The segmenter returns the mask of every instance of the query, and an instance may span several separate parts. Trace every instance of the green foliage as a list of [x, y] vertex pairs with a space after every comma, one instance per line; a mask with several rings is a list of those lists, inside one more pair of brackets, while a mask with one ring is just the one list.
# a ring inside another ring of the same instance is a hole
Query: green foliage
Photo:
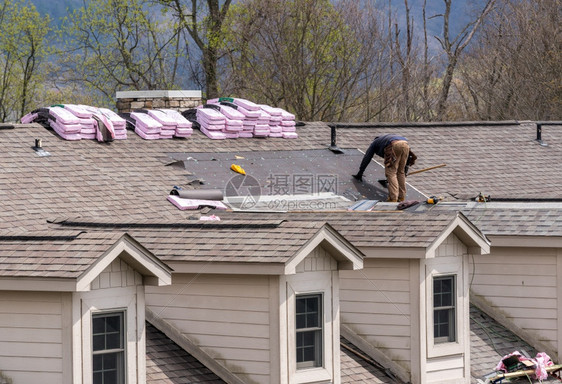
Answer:
[[0, 54], [0, 121], [14, 120], [24, 114], [27, 109], [35, 107], [38, 102], [37, 97], [44, 82], [45, 74], [42, 70], [42, 62], [46, 55], [46, 36], [49, 31], [49, 25], [50, 21], [48, 17], [41, 17], [34, 6], [22, 0], [4, 0], [0, 6]]

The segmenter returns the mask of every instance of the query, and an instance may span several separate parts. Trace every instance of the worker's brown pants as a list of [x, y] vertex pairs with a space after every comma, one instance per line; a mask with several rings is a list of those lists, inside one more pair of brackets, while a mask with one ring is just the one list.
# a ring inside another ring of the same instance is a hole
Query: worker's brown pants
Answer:
[[388, 188], [389, 196], [388, 201], [404, 201], [406, 196], [405, 168], [406, 162], [408, 158], [409, 148], [408, 142], [403, 140], [396, 141], [393, 141], [385, 150], [384, 156], [385, 170], [385, 174], [388, 184]]

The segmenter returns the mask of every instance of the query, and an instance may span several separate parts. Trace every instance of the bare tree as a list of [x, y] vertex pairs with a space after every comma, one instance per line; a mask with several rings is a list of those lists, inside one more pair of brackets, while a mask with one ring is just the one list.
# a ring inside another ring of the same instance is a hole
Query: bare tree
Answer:
[[477, 118], [488, 119], [562, 119], [562, 0], [523, 0], [515, 2], [506, 0], [499, 0], [498, 6], [490, 15], [488, 22], [484, 24], [476, 44], [468, 51], [468, 55], [460, 66], [462, 83], [472, 102], [473, 113]]
[[327, 0], [293, 0], [281, 2], [273, 0], [250, 0], [242, 3], [229, 22], [230, 33], [228, 42], [230, 70], [225, 89], [234, 94], [280, 106], [295, 112], [299, 118], [309, 120], [336, 120], [354, 118], [352, 111], [357, 111], [359, 104], [366, 99], [362, 97], [365, 82], [372, 82], [373, 68], [377, 65], [378, 33], [373, 17], [374, 13], [365, 12], [355, 1], [339, 1], [334, 4]]
[[206, 98], [214, 98], [219, 96], [219, 87], [217, 67], [220, 56], [219, 52], [224, 39], [223, 23], [228, 13], [231, 4], [231, 0], [208, 0], [204, 1], [192, 0], [187, 1], [177, 0], [160, 0], [161, 3], [167, 7], [178, 21], [181, 28], [185, 29], [200, 51], [202, 56], [202, 65], [204, 74], [205, 94]]
[[452, 0], [443, 0], [445, 4], [445, 10], [442, 16], [443, 20], [443, 35], [436, 38], [439, 42], [446, 56], [447, 63], [442, 81], [441, 92], [437, 104], [437, 119], [442, 120], [445, 116], [446, 105], [455, 70], [463, 50], [467, 47], [486, 16], [493, 7], [495, 0], [488, 0], [480, 13], [475, 20], [469, 23], [462, 28], [461, 32], [451, 39], [450, 34], [450, 17]]

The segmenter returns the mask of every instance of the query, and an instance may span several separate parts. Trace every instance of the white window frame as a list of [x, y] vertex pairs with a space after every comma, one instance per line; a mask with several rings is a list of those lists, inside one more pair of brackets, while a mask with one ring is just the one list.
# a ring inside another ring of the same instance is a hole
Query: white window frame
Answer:
[[80, 293], [74, 293], [73, 298], [73, 369], [74, 383], [93, 384], [92, 331], [92, 314], [107, 312], [125, 312], [125, 365], [126, 371], [125, 384], [141, 384], [145, 382], [146, 372], [145, 353], [146, 345], [144, 331], [145, 316], [144, 311], [144, 287], [140, 286], [133, 287], [113, 288]]
[[[464, 331], [465, 327], [465, 299], [464, 295], [465, 291], [464, 283], [463, 262], [461, 257], [458, 263], [448, 264], [439, 264], [440, 260], [437, 258], [429, 261], [426, 266], [426, 315], [427, 354], [429, 358], [444, 356], [463, 353], [465, 340], [466, 336]], [[434, 336], [434, 302], [433, 289], [434, 277], [454, 276], [455, 286], [454, 288], [455, 292], [456, 308], [455, 315], [455, 340], [451, 342], [436, 342]]]
[[[287, 286], [283, 289], [286, 296], [286, 300], [281, 299], [281, 303], [286, 302], [285, 312], [286, 326], [280, 328], [286, 330], [286, 343], [287, 347], [286, 354], [288, 360], [289, 374], [288, 383], [296, 383], [335, 382], [334, 368], [337, 363], [339, 368], [339, 304], [333, 300], [339, 300], [337, 279], [332, 278], [333, 272], [323, 271], [325, 272], [308, 272], [287, 276], [282, 279], [282, 284]], [[322, 367], [297, 368], [296, 357], [296, 296], [321, 293], [323, 310], [322, 345]], [[336, 357], [334, 353], [334, 345], [338, 346]], [[335, 340], [337, 337], [337, 345]]]
[[[297, 362], [297, 370], [309, 369], [314, 368], [323, 367], [325, 358], [323, 355], [324, 336], [324, 317], [323, 296], [323, 292], [317, 293], [297, 294], [295, 297], [295, 304], [300, 299], [318, 298], [319, 325], [313, 329], [299, 328], [295, 325], [295, 336], [298, 338], [299, 333], [309, 332], [313, 331], [317, 335], [319, 332], [320, 337], [315, 337], [315, 347], [317, 356], [316, 356], [314, 361], [310, 362], [302, 363]], [[295, 314], [298, 315], [297, 311], [295, 308]], [[316, 367], [317, 362], [321, 363]]]
[[[127, 353], [126, 333], [127, 329], [126, 328], [127, 314], [126, 310], [112, 310], [108, 311], [93, 311], [91, 314], [93, 323], [95, 318], [107, 316], [119, 316], [120, 322], [120, 330], [119, 334], [121, 347], [111, 350], [105, 349], [94, 351], [93, 346], [91, 354], [92, 356], [92, 360], [97, 356], [118, 352], [122, 352], [122, 360], [121, 365], [122, 379], [118, 384], [125, 384], [126, 382], [127, 363], [126, 359]], [[91, 336], [93, 345], [94, 332], [92, 331]], [[92, 367], [92, 381], [93, 379], [93, 369]]]
[[[456, 314], [458, 310], [457, 306], [456, 291], [457, 287], [456, 286], [457, 275], [453, 274], [437, 276], [434, 275], [432, 279], [433, 289], [432, 293], [434, 302], [433, 307], [433, 313], [434, 343], [437, 344], [443, 343], [452, 342], [456, 341], [457, 331]], [[435, 304], [435, 284], [437, 280], [447, 280], [452, 282], [452, 288], [450, 293], [452, 297], [452, 304], [449, 306], [443, 306], [437, 307]], [[448, 310], [448, 316], [451, 317], [451, 309], [453, 315], [448, 327], [450, 332], [448, 336], [444, 336], [438, 337], [435, 336], [435, 310]], [[453, 340], [449, 340], [452, 336]]]

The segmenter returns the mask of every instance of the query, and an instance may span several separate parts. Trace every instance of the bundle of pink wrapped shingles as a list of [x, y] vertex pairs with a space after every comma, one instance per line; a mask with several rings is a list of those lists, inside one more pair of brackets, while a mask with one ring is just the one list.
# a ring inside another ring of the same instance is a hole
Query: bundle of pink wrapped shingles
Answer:
[[[145, 140], [168, 139], [175, 137], [189, 138], [193, 133], [192, 123], [178, 111], [170, 109], [142, 110], [120, 115], [106, 108], [100, 108], [84, 105], [66, 104], [36, 110], [22, 117], [21, 122], [25, 124], [43, 119], [61, 137], [67, 140], [96, 139], [101, 142], [127, 138], [127, 119], [134, 128], [134, 132]], [[196, 120], [199, 124], [201, 132], [211, 139], [223, 139], [260, 137], [297, 138], [295, 116], [283, 109], [255, 103], [241, 98], [218, 98], [207, 101], [207, 105], [197, 107]]]
[[[65, 104], [65, 105], [38, 109], [22, 117], [21, 122], [28, 123], [38, 120], [43, 119], [59, 136], [67, 140], [96, 139], [100, 141], [106, 141], [126, 139], [127, 135], [126, 125], [127, 121], [112, 110], [84, 105]], [[134, 112], [130, 114], [135, 123], [135, 132], [144, 139], [162, 139], [176, 137], [189, 137], [192, 133], [192, 123], [177, 111], [163, 109], [146, 111], [149, 113]]]
[[193, 131], [191, 122], [181, 115], [178, 111], [167, 109], [159, 109], [157, 110], [147, 110], [146, 113], [142, 112], [131, 112], [130, 115], [135, 122], [135, 133], [144, 139], [150, 140], [161, 139], [170, 139], [174, 137], [181, 137], [185, 138], [190, 137]]
[[261, 104], [257, 104], [247, 100], [239, 98], [215, 98], [207, 101], [207, 105], [214, 107], [214, 108], [199, 106], [196, 113], [197, 121], [201, 126], [201, 132], [213, 139], [264, 137], [293, 138], [297, 138], [295, 116], [282, 109]]
[[126, 127], [126, 121], [114, 112], [105, 108], [99, 108], [83, 105], [66, 104], [63, 106], [56, 106], [45, 108], [41, 108], [25, 115], [21, 120], [22, 123], [28, 123], [42, 119], [62, 138], [69, 140], [96, 139], [99, 141], [110, 141], [114, 139], [120, 140], [127, 138]]

